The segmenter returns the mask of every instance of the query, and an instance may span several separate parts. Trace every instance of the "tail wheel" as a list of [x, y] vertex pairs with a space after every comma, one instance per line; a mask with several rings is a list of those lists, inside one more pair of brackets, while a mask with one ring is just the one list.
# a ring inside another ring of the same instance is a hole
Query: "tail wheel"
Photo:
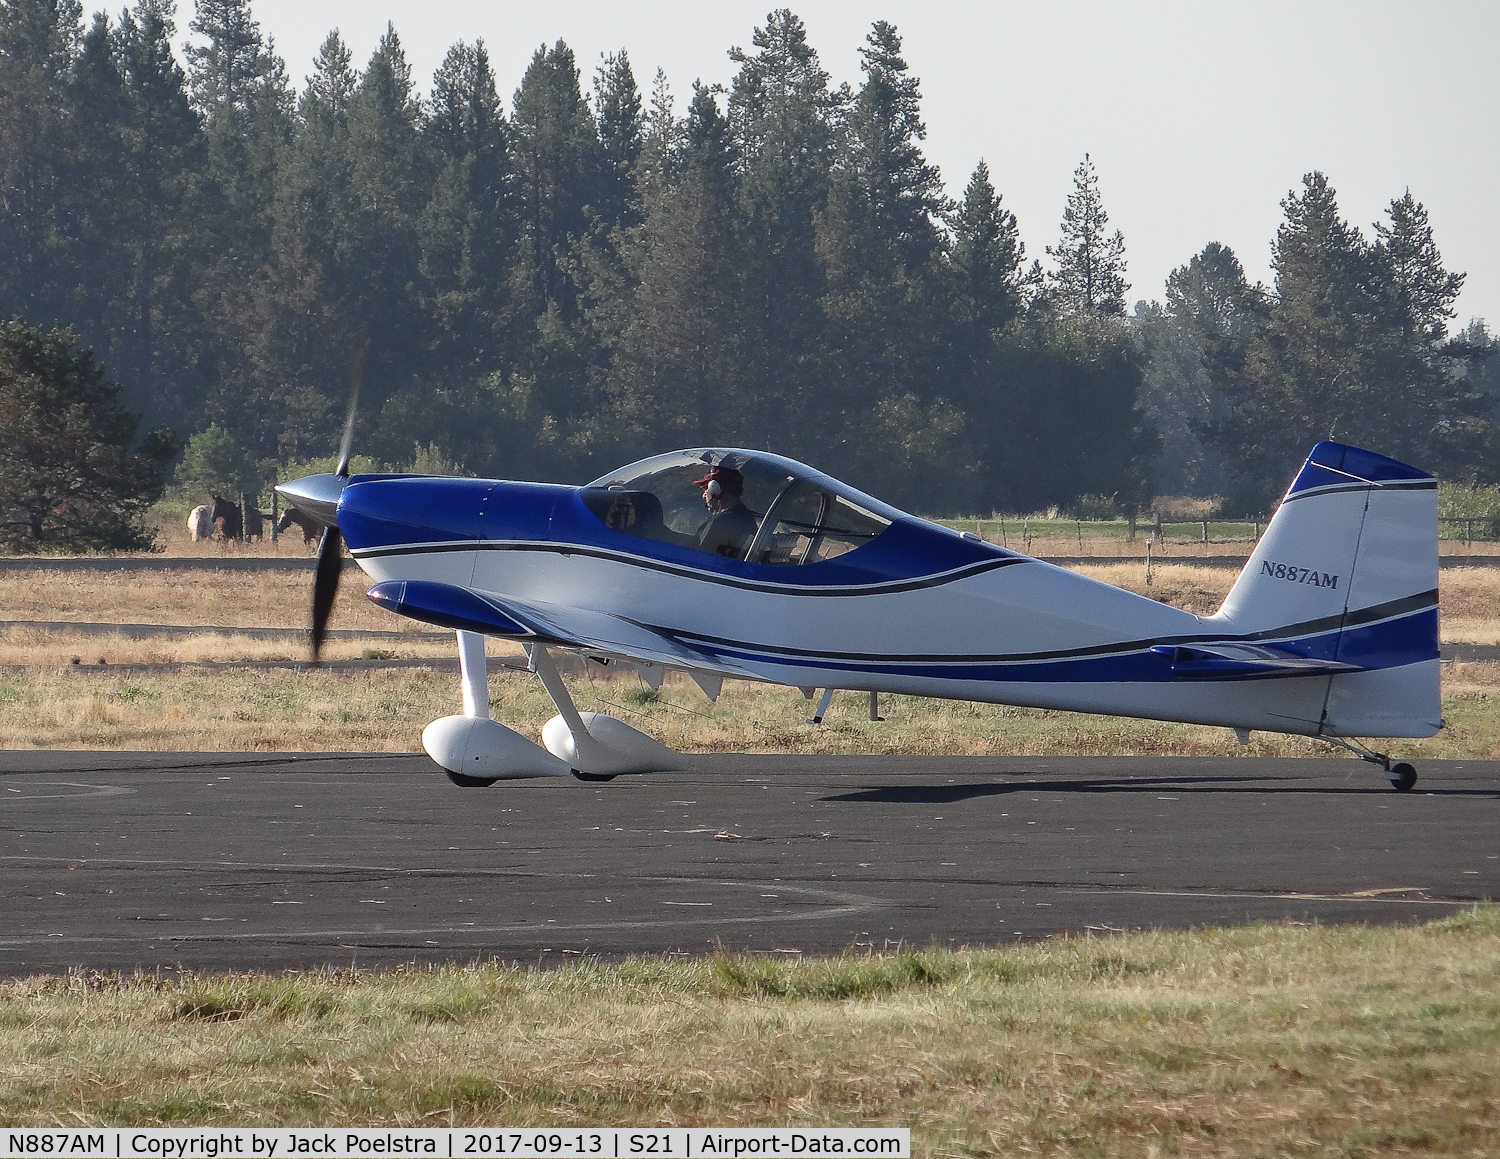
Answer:
[[1417, 774], [1413, 765], [1402, 762], [1392, 766], [1387, 775], [1393, 787], [1398, 791], [1406, 792], [1412, 789], [1417, 780]]
[[581, 781], [588, 782], [605, 782], [612, 781], [619, 774], [599, 774], [584, 772], [575, 768], [571, 770], [573, 777]]
[[481, 788], [493, 785], [499, 778], [478, 777], [447, 771], [446, 775], [453, 784], [463, 788]]

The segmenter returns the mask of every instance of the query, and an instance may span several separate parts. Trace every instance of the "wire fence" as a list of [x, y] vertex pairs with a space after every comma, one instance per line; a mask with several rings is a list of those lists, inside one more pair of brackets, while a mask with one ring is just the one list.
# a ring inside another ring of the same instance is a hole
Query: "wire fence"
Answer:
[[1477, 517], [1473, 518], [1462, 518], [1452, 517], [1438, 519], [1440, 538], [1465, 542], [1486, 542], [1500, 540], [1500, 518]]
[[1089, 544], [1107, 541], [1121, 545], [1153, 539], [1164, 544], [1252, 544], [1258, 540], [1266, 522], [1255, 520], [1201, 520], [1150, 518], [1135, 520], [1083, 520], [1060, 517], [996, 517], [989, 518], [947, 519], [939, 521], [956, 530], [977, 536], [989, 542], [1029, 552], [1035, 542], [1053, 550], [1062, 549], [1071, 540], [1081, 555]]
[[[959, 531], [974, 534], [987, 541], [1028, 551], [1038, 540], [1050, 547], [1062, 547], [1063, 541], [1072, 540], [1081, 554], [1089, 541], [1135, 542], [1147, 537], [1161, 544], [1227, 544], [1254, 545], [1268, 525], [1264, 520], [1183, 519], [1148, 517], [1135, 520], [1083, 520], [1060, 517], [1007, 517], [948, 519], [939, 521]], [[1467, 543], [1500, 541], [1500, 518], [1474, 517], [1446, 517], [1437, 519], [1440, 539]]]

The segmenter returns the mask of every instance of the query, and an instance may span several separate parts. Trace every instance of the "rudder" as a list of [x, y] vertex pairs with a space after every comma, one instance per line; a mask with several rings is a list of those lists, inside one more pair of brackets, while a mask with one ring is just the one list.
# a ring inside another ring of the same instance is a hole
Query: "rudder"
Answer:
[[1427, 736], [1441, 727], [1438, 680], [1436, 479], [1421, 470], [1362, 449], [1324, 441], [1314, 447], [1214, 620], [1238, 635], [1278, 640], [1304, 654], [1358, 665], [1363, 671], [1330, 677], [1320, 731], [1336, 736]]

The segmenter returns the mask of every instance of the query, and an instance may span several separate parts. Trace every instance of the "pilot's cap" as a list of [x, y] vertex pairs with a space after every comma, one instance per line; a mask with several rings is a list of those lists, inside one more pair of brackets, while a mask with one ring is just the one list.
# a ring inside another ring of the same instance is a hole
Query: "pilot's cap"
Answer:
[[713, 466], [703, 478], [692, 481], [693, 486], [711, 486], [717, 482], [721, 491], [726, 491], [734, 493], [743, 493], [744, 485], [743, 473], [733, 467]]

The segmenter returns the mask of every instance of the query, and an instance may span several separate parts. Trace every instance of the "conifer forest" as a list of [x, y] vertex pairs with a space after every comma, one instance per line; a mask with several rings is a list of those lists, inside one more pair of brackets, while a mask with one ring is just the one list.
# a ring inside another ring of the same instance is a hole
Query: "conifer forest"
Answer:
[[[746, 446], [793, 456], [920, 514], [1033, 510], [1099, 496], [1130, 512], [1159, 494], [1221, 495], [1226, 514], [1265, 512], [1313, 441], [1333, 436], [1469, 482], [1500, 477], [1495, 341], [1481, 321], [1459, 326], [1453, 310], [1464, 276], [1445, 267], [1413, 173], [1380, 222], [1362, 228], [1342, 218], [1331, 173], [1311, 172], [1287, 193], [1272, 250], [1272, 285], [1250, 284], [1235, 253], [1216, 242], [1184, 259], [1163, 288], [1130, 286], [1127, 242], [1105, 212], [1109, 175], [1083, 156], [1055, 221], [1018, 223], [984, 163], [947, 183], [925, 156], [920, 80], [908, 70], [897, 28], [876, 20], [861, 50], [860, 76], [835, 83], [795, 14], [774, 10], [733, 54], [734, 80], [722, 90], [635, 76], [626, 46], [597, 62], [580, 62], [563, 41], [538, 48], [521, 78], [497, 78], [481, 41], [455, 43], [430, 83], [413, 76], [394, 27], [363, 62], [332, 31], [313, 62], [283, 62], [245, 0], [199, 0], [191, 15], [162, 0], [86, 17], [79, 0], [0, 0], [0, 319], [17, 332], [68, 327], [114, 385], [134, 443], [165, 480], [176, 448], [213, 427], [270, 481], [278, 467], [336, 451], [354, 367], [363, 364], [356, 450], [395, 469], [437, 460], [475, 474], [581, 483], [631, 459], [683, 446]], [[178, 57], [176, 19], [187, 20], [196, 45]]]

